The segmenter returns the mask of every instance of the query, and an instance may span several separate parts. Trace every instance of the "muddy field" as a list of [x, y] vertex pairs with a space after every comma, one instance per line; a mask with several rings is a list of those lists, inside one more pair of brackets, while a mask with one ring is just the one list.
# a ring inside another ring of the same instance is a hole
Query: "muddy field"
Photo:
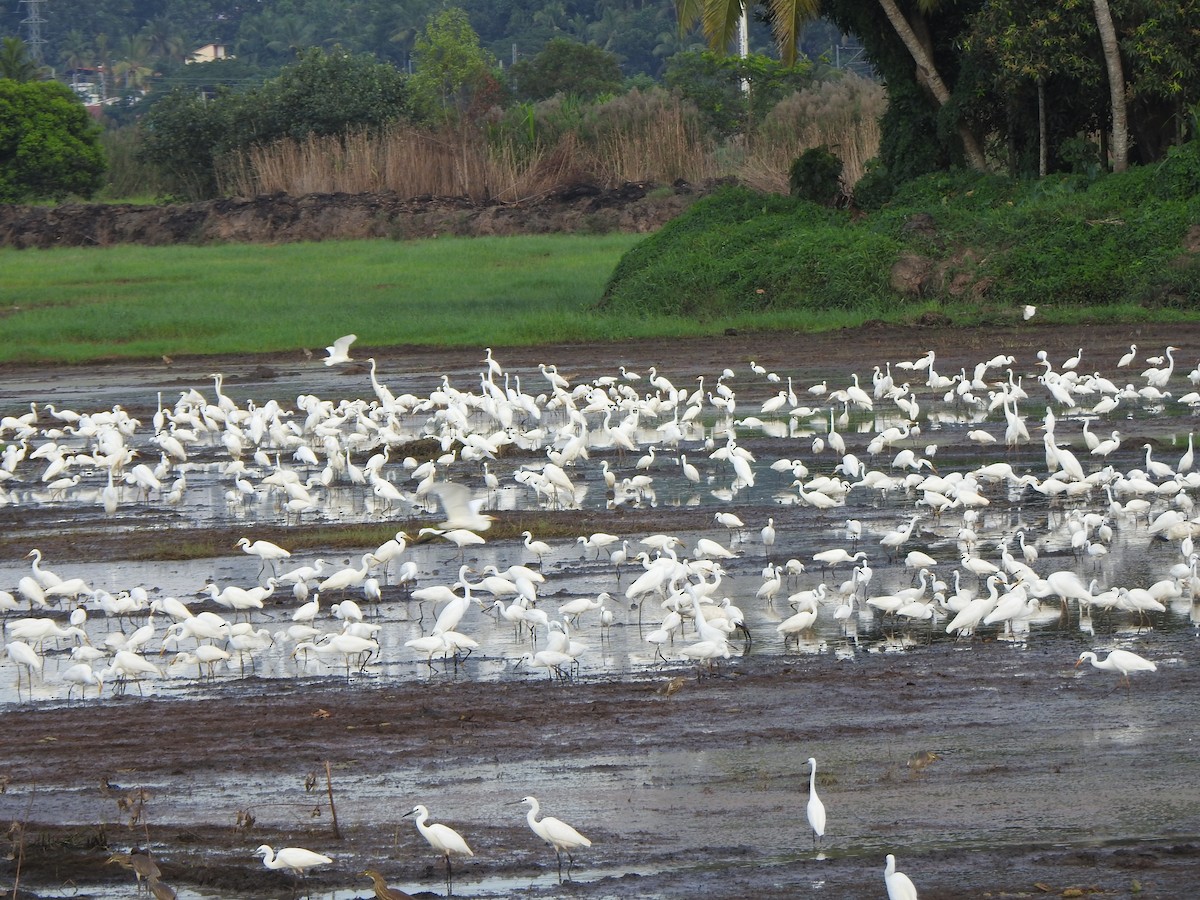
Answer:
[[[106, 861], [110, 853], [148, 845], [179, 897], [285, 897], [294, 892], [286, 873], [265, 871], [253, 852], [260, 844], [309, 847], [335, 859], [307, 879], [314, 898], [371, 897], [363, 869], [375, 868], [411, 894], [445, 894], [440, 862], [404, 815], [418, 802], [466, 836], [476, 856], [455, 862], [454, 895], [466, 897], [884, 897], [883, 855], [893, 852], [925, 898], [1032, 896], [1192, 898], [1200, 869], [1200, 767], [1190, 713], [1200, 683], [1193, 664], [1197, 635], [1186, 614], [1145, 629], [1103, 621], [1088, 635], [1073, 621], [1041, 627], [1027, 642], [890, 640], [879, 632], [849, 653], [833, 642], [793, 652], [747, 649], [709, 675], [676, 661], [610, 677], [597, 667], [564, 684], [527, 671], [485, 681], [448, 669], [399, 683], [382, 677], [224, 679], [191, 698], [107, 694], [102, 701], [9, 703], [0, 714], [0, 821], [13, 824], [0, 846], [0, 891], [20, 880], [21, 897], [131, 896], [133, 876]], [[537, 362], [555, 362], [573, 378], [653, 365], [679, 383], [753, 361], [806, 384], [937, 350], [939, 370], [952, 373], [994, 353], [1012, 352], [1032, 375], [1038, 348], [1059, 359], [1085, 347], [1085, 365], [1108, 371], [1132, 341], [1156, 353], [1169, 342], [1185, 349], [1175, 394], [1190, 388], [1182, 376], [1200, 348], [1200, 328], [990, 330], [876, 329], [827, 336], [731, 336], [720, 340], [502, 351], [506, 368], [536, 371]], [[153, 392], [203, 384], [208, 371], [226, 372], [226, 389], [293, 396], [313, 379], [362, 379], [362, 372], [318, 373], [300, 355], [63, 370], [0, 371], [0, 406], [5, 414], [48, 392], [62, 405], [152, 402]], [[116, 567], [139, 534], [103, 522], [69, 529], [12, 506], [3, 507], [5, 559], [15, 563], [34, 544], [60, 560], [69, 551]], [[578, 511], [581, 532], [709, 534], [712, 509], [665, 506]], [[577, 854], [573, 881], [559, 885], [553, 852], [530, 834], [517, 801], [529, 794], [590, 837], [594, 846]], [[791, 538], [778, 555], [810, 557], [839, 520], [767, 499], [729, 505], [747, 522], [771, 517]], [[481, 353], [405, 350], [375, 352], [380, 365], [426, 390], [444, 373], [478, 372]], [[1160, 668], [1123, 687], [1109, 674], [1072, 666], [1080, 651], [1115, 641], [1154, 658]], [[817, 790], [828, 811], [827, 836], [816, 851], [806, 819], [809, 756], [818, 759]], [[1121, 422], [1129, 444], [1122, 465], [1135, 465], [1141, 436], [1158, 442], [1166, 425], [1151, 417]], [[774, 389], [765, 383], [739, 394], [750, 412]], [[920, 750], [941, 756], [921, 773], [905, 765]], [[761, 556], [729, 564], [748, 579], [763, 565]], [[595, 590], [618, 587], [597, 574]]]

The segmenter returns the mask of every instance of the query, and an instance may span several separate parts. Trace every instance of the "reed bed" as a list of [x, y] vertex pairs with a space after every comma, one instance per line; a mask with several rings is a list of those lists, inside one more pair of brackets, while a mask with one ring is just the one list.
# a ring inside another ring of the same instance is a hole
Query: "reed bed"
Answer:
[[571, 182], [586, 181], [610, 187], [631, 181], [671, 183], [681, 178], [695, 183], [730, 175], [757, 189], [786, 194], [789, 165], [805, 149], [825, 145], [844, 160], [844, 179], [851, 185], [862, 175], [866, 161], [877, 154], [880, 135], [878, 122], [886, 103], [882, 86], [850, 76], [839, 81], [819, 83], [780, 102], [752, 133], [734, 142], [719, 143], [706, 135], [694, 107], [663, 90], [634, 91], [582, 111], [553, 108], [547, 117], [531, 109], [527, 121], [448, 127], [433, 132], [400, 125], [381, 132], [359, 131], [344, 135], [281, 141], [228, 159], [221, 178], [224, 193], [243, 196], [280, 192], [293, 194], [394, 192], [402, 196], [458, 196], [477, 201], [515, 202], [544, 194]]

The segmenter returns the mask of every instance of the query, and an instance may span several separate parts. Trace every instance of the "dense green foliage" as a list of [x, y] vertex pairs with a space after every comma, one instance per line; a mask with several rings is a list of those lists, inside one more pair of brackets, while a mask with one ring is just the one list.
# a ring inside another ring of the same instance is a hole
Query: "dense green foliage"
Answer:
[[26, 46], [19, 38], [9, 36], [0, 39], [0, 78], [23, 82], [32, 81], [41, 77], [41, 69], [30, 55]]
[[287, 137], [302, 138], [309, 134], [334, 135], [356, 128], [379, 128], [408, 114], [408, 90], [405, 77], [395, 68], [364, 55], [353, 55], [337, 49], [327, 53], [319, 50], [304, 51], [297, 62], [260, 87], [243, 92], [221, 91], [213, 99], [179, 88], [153, 106], [144, 121], [140, 158], [157, 169], [169, 194], [191, 199], [213, 196], [217, 189], [217, 169], [227, 154]]
[[[562, 38], [599, 47], [617, 56], [625, 75], [645, 74], [660, 77], [664, 61], [676, 51], [703, 44], [694, 36], [679, 36], [671, 3], [640, 0], [464, 0], [450, 4], [437, 0], [262, 0], [250, 4], [227, 0], [56, 0], [43, 8], [47, 61], [65, 68], [91, 67], [106, 60], [111, 65], [130, 53], [154, 64], [152, 72], [169, 79], [175, 70], [163, 67], [208, 42], [222, 43], [242, 61], [274, 69], [294, 60], [297, 50], [337, 43], [353, 53], [367, 53], [405, 69], [410, 63], [416, 37], [430, 16], [453, 5], [465, 10], [486, 51], [499, 60], [524, 59], [539, 53], [551, 39]], [[13, 1], [0, 7], [0, 34], [20, 35], [24, 8]], [[765, 49], [771, 43], [767, 26], [755, 26], [755, 47]], [[153, 38], [139, 46], [127, 40], [139, 35]]]
[[[813, 312], [833, 307], [886, 308], [971, 307], [977, 316], [1014, 319], [1025, 303], [1045, 309], [1124, 304], [1191, 309], [1200, 301], [1200, 253], [1185, 248], [1186, 235], [1200, 229], [1200, 142], [1190, 142], [1159, 163], [1090, 181], [1083, 176], [1056, 176], [1036, 181], [940, 172], [908, 182], [885, 209], [865, 217], [824, 209], [802, 200], [760, 196], [741, 188], [728, 190], [703, 201], [629, 252], [617, 267], [600, 308], [629, 315], [723, 316], [738, 310], [792, 308]], [[926, 260], [928, 279], [902, 292], [890, 283], [890, 268], [901, 256]], [[928, 228], [911, 228], [915, 216], [930, 223]]]
[[824, 145], [804, 151], [793, 163], [789, 171], [789, 189], [792, 196], [824, 205], [835, 205], [841, 196], [841, 177], [843, 169], [843, 162]]
[[664, 78], [666, 85], [694, 103], [701, 113], [708, 128], [718, 135], [727, 136], [745, 131], [751, 125], [762, 120], [785, 96], [813, 83], [813, 64], [804, 60], [788, 67], [762, 54], [752, 54], [744, 58], [725, 56], [708, 51], [692, 51], [677, 54], [669, 60]]
[[515, 94], [521, 99], [534, 101], [547, 99], [559, 93], [588, 100], [616, 92], [622, 85], [621, 70], [615, 55], [599, 47], [584, 44], [564, 38], [554, 38], [534, 58], [520, 60], [512, 66], [510, 74]]
[[72, 195], [88, 198], [103, 185], [104, 157], [99, 141], [100, 130], [76, 96], [66, 87], [56, 82], [21, 82], [0, 78], [0, 202], [52, 199], [60, 200]]
[[414, 56], [418, 67], [408, 81], [417, 115], [423, 121], [433, 123], [477, 118], [494, 104], [501, 102], [503, 93], [494, 58], [483, 48], [464, 11], [457, 8], [449, 8], [431, 17], [414, 41]]

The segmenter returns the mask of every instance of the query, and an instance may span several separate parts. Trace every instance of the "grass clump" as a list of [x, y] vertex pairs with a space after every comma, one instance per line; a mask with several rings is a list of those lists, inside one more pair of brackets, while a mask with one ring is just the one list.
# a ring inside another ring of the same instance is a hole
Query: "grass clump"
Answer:
[[887, 296], [887, 269], [900, 250], [900, 242], [883, 233], [852, 227], [847, 214], [800, 199], [760, 194], [741, 187], [729, 187], [700, 202], [624, 256], [609, 282], [599, 309], [630, 316], [677, 315], [705, 320], [760, 314], [872, 309]]
[[1030, 181], [962, 173], [937, 173], [903, 185], [889, 204], [867, 215], [827, 209], [803, 201], [730, 188], [708, 198], [631, 250], [617, 266], [598, 308], [628, 316], [682, 316], [708, 320], [748, 314], [767, 314], [776, 328], [791, 313], [810, 331], [828, 325], [852, 325], [874, 318], [903, 323], [935, 311], [960, 325], [1016, 321], [1024, 304], [1036, 305], [1050, 321], [1083, 321], [1090, 317], [1195, 316], [1200, 294], [1200, 143], [1191, 142], [1159, 163], [1104, 177], [1056, 176]]

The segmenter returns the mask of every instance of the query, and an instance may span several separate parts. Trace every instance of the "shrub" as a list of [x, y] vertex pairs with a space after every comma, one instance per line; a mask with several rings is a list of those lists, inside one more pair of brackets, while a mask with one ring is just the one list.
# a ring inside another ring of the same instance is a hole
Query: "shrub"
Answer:
[[842, 194], [841, 177], [843, 165], [841, 160], [822, 145], [807, 150], [795, 160], [789, 170], [789, 192], [793, 196], [827, 206], [836, 206]]
[[60, 200], [72, 195], [89, 198], [102, 186], [105, 163], [99, 140], [100, 129], [92, 120], [82, 103], [68, 87], [52, 80], [22, 82], [0, 78], [0, 202], [48, 199]]
[[853, 186], [853, 201], [858, 208], [869, 211], [881, 209], [895, 195], [896, 186], [883, 162], [876, 158], [868, 163], [864, 173]]

